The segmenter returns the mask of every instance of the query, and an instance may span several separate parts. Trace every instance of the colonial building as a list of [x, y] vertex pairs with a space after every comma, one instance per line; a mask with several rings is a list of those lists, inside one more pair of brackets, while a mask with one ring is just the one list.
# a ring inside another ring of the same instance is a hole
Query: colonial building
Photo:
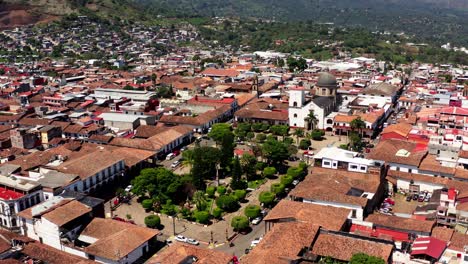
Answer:
[[[337, 101], [336, 91], [338, 87], [337, 79], [330, 73], [321, 73], [315, 86], [308, 97], [306, 89], [301, 88], [297, 88], [289, 90], [289, 124], [291, 127], [312, 128], [324, 129], [327, 121], [326, 117], [335, 110]], [[315, 114], [315, 122], [311, 120], [310, 113]], [[332, 118], [329, 122], [333, 123]]]

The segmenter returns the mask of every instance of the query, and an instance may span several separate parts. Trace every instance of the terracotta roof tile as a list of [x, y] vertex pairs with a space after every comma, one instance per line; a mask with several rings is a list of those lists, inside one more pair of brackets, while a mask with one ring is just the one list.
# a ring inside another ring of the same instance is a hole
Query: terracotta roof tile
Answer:
[[158, 234], [157, 230], [142, 227], [110, 219], [94, 218], [86, 227], [81, 234], [82, 235], [97, 239], [97, 241], [84, 249], [86, 253], [112, 260], [118, 260], [129, 254], [146, 242], [154, 237]]
[[265, 263], [274, 264], [281, 264], [296, 260], [300, 258], [298, 255], [305, 247], [310, 247], [320, 228], [319, 226], [311, 223], [295, 222], [287, 222], [283, 223], [276, 223], [273, 227], [264, 237], [260, 243], [247, 255], [241, 259], [241, 263], [254, 264], [261, 264]]
[[164, 264], [181, 263], [188, 257], [193, 256], [197, 258], [197, 264], [228, 264], [232, 259], [232, 255], [219, 251], [202, 248], [195, 246], [176, 242], [172, 245], [164, 249], [147, 261], [148, 264]]
[[[422, 160], [427, 154], [427, 150], [422, 150], [418, 149], [418, 144], [413, 142], [392, 139], [388, 139], [380, 142], [370, 153], [367, 157], [371, 159], [382, 160], [386, 162], [410, 165], [413, 166], [419, 166]], [[407, 155], [404, 155], [404, 152], [407, 152]], [[403, 153], [400, 155], [399, 153]]]
[[440, 240], [446, 241], [446, 242], [450, 241], [454, 232], [454, 229], [449, 228], [445, 227], [435, 227], [432, 231], [432, 232], [431, 236]]
[[392, 228], [400, 230], [413, 231], [421, 232], [430, 233], [432, 229], [435, 224], [435, 221], [431, 221], [419, 220], [408, 218], [404, 218], [395, 216], [376, 214], [370, 214], [364, 221], [370, 222], [378, 226], [383, 227]]
[[281, 200], [269, 213], [264, 219], [266, 221], [279, 221], [291, 219], [319, 225], [329, 230], [341, 230], [347, 221], [347, 218], [351, 211], [352, 210], [337, 207], [316, 205], [315, 204], [298, 202], [289, 200]]
[[331, 233], [321, 232], [318, 236], [312, 248], [312, 253], [321, 256], [329, 256], [335, 259], [343, 261], [349, 261], [354, 254], [359, 253], [364, 253], [368, 255], [378, 257], [388, 262], [393, 252], [393, 245], [391, 244], [378, 242], [351, 236], [337, 234]]
[[367, 174], [337, 170], [322, 168], [318, 167], [314, 167], [308, 176], [290, 192], [289, 196], [320, 201], [333, 202], [342, 204], [357, 205], [364, 207], [368, 204], [368, 199], [363, 197], [351, 195], [347, 194], [350, 190], [355, 189], [371, 193], [377, 193], [380, 184], [380, 180], [378, 176], [371, 174]]

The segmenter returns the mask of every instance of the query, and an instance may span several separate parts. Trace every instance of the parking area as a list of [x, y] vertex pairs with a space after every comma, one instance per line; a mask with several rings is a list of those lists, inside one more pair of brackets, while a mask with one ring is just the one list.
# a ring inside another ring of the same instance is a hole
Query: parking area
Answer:
[[417, 199], [414, 199], [413, 195], [410, 195], [411, 199], [408, 199], [406, 195], [400, 193], [396, 193], [394, 197], [392, 199], [394, 200], [395, 204], [396, 205], [392, 206], [393, 213], [409, 214], [413, 214], [413, 213], [418, 206], [428, 205], [428, 201], [421, 201], [419, 198], [419, 194]]

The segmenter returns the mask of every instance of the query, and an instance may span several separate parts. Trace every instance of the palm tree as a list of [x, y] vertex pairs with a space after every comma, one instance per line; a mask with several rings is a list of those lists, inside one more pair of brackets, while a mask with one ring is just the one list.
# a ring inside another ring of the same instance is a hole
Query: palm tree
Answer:
[[190, 170], [191, 170], [194, 163], [194, 151], [192, 149], [188, 149], [183, 152], [182, 153], [183, 160], [182, 163], [185, 166], [189, 166]]
[[304, 136], [304, 130], [299, 128], [295, 130], [294, 133], [294, 134], [296, 137], [297, 144], [299, 144], [299, 138]]
[[365, 122], [360, 118], [362, 117], [358, 117], [354, 119], [350, 122], [350, 126], [352, 130], [352, 131], [359, 130], [359, 134], [361, 135], [362, 138], [362, 131], [366, 126]]
[[307, 129], [312, 130], [317, 126], [318, 120], [316, 116], [315, 115], [314, 110], [310, 110], [310, 111], [307, 117], [304, 119], [307, 123]]
[[206, 209], [207, 201], [205, 195], [206, 194], [202, 191], [196, 191], [193, 196], [192, 199], [197, 208], [198, 211], [203, 211]]

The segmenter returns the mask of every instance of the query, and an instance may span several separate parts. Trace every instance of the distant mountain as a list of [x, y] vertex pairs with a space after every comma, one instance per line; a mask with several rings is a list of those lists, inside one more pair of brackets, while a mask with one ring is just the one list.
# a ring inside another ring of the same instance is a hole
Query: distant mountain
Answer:
[[382, 30], [403, 31], [407, 33], [421, 35], [423, 39], [429, 39], [442, 43], [448, 41], [468, 44], [468, 0], [176, 0], [132, 0], [137, 3], [144, 6], [152, 14], [164, 14], [168, 16], [228, 16], [244, 18], [255, 18], [272, 19], [280, 21], [299, 21], [310, 20], [316, 22], [328, 22], [348, 26], [359, 26], [374, 30]]

